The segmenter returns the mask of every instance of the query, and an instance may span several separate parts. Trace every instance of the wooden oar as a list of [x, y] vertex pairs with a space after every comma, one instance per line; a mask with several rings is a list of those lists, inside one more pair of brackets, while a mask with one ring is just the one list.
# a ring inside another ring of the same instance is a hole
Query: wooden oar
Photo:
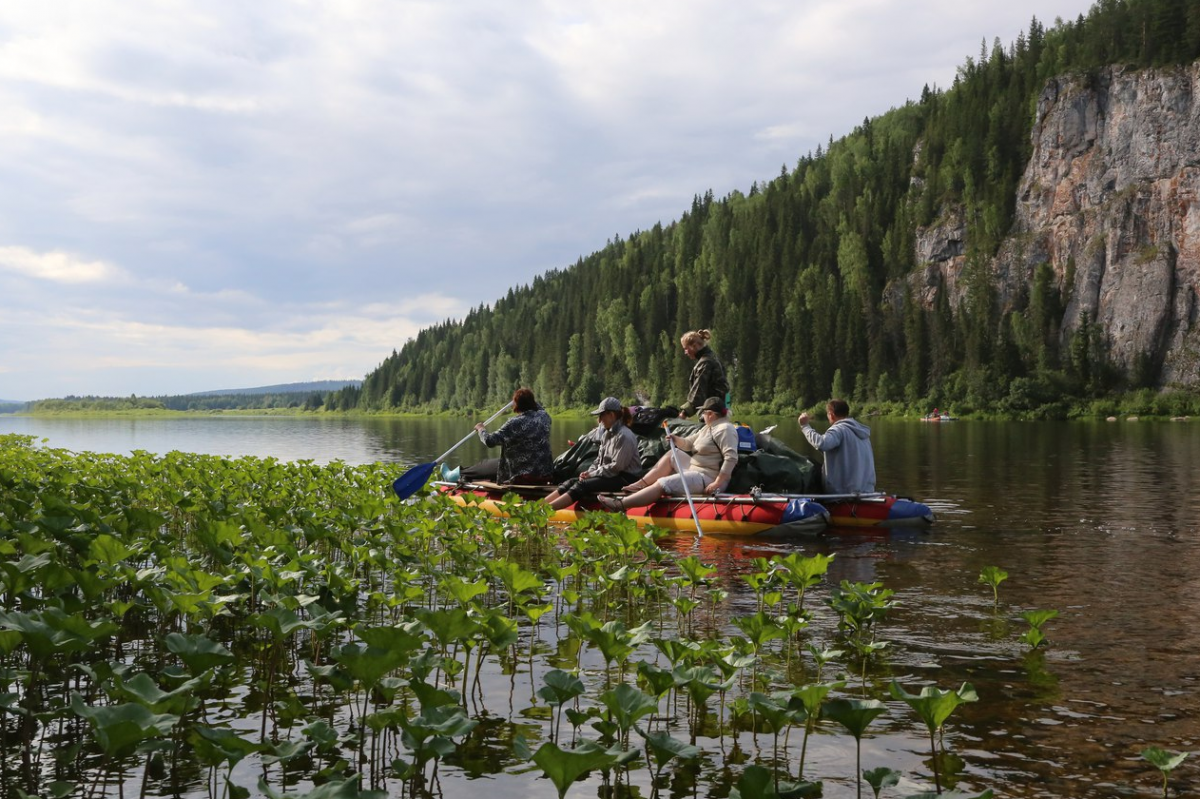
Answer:
[[[401, 500], [406, 499], [410, 497], [424, 486], [435, 468], [458, 448], [476, 434], [473, 430], [433, 462], [425, 463], [414, 466], [394, 481], [392, 486], [394, 491]], [[484, 422], [485, 427], [513, 407], [513, 402], [511, 401]]]
[[677, 453], [672, 436], [667, 426], [665, 419], [662, 424], [664, 430], [667, 438], [669, 448], [676, 473], [679, 475], [684, 492], [696, 529], [698, 537], [702, 537], [703, 533], [693, 501], [687, 483], [686, 476], [684, 475], [677, 457]]

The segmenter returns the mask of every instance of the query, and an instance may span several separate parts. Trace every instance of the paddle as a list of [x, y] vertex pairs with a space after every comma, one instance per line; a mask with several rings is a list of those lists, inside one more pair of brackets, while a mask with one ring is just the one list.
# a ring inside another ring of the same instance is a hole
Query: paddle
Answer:
[[684, 492], [693, 520], [695, 524], [698, 537], [702, 537], [703, 534], [696, 510], [684, 475], [677, 457], [677, 453], [672, 436], [667, 426], [666, 419], [662, 424], [665, 432], [673, 464], [676, 472], [680, 477]]
[[[417, 465], [411, 468], [393, 482], [393, 490], [401, 500], [407, 499], [423, 487], [436, 467], [458, 448], [477, 433], [473, 430], [434, 461]], [[513, 402], [511, 401], [484, 422], [485, 427], [513, 407]]]

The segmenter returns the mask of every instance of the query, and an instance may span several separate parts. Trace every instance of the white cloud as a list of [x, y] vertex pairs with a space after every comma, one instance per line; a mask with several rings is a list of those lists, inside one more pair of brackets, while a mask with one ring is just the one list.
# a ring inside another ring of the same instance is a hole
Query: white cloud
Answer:
[[14, 272], [41, 280], [67, 284], [108, 282], [123, 278], [123, 272], [118, 268], [101, 260], [86, 260], [68, 253], [57, 251], [39, 253], [24, 247], [16, 246], [0, 246], [0, 269]]

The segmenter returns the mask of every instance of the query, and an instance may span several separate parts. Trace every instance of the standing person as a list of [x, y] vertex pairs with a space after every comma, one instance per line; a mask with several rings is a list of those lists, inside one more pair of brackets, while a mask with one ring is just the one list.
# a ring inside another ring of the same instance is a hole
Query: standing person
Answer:
[[546, 500], [554, 510], [558, 510], [600, 492], [614, 491], [638, 478], [642, 472], [636, 435], [629, 429], [630, 413], [616, 397], [608, 397], [592, 412], [604, 431], [600, 440], [600, 449], [593, 463], [576, 477], [565, 480]]
[[516, 390], [513, 396], [513, 417], [494, 433], [488, 433], [484, 424], [479, 422], [475, 427], [481, 441], [489, 448], [501, 446], [501, 453], [499, 459], [489, 459], [462, 470], [460, 479], [467, 481], [494, 478], [496, 482], [503, 484], [544, 484], [550, 481], [553, 469], [550, 442], [551, 417], [536, 400], [532, 390], [523, 387]]
[[622, 498], [600, 497], [599, 501], [607, 510], [623, 512], [626, 507], [640, 507], [655, 502], [665, 494], [676, 495], [684, 494], [684, 480], [689, 493], [719, 493], [726, 489], [738, 460], [737, 446], [738, 437], [735, 427], [727, 417], [727, 409], [722, 399], [715, 396], [704, 401], [699, 414], [706, 424], [690, 436], [684, 437], [672, 435], [681, 472], [675, 474], [675, 462], [670, 452], [663, 455], [655, 466], [639, 480], [623, 489], [631, 494]]
[[840, 399], [832, 399], [827, 403], [826, 410], [830, 425], [824, 434], [819, 433], [810, 426], [808, 413], [799, 414], [798, 421], [805, 437], [814, 448], [824, 453], [823, 474], [826, 492], [836, 494], [870, 493], [875, 490], [875, 468], [869, 428], [850, 416], [849, 404]]
[[685, 333], [681, 338], [681, 343], [684, 353], [696, 362], [692, 370], [689, 381], [689, 389], [686, 400], [680, 407], [679, 418], [689, 418], [695, 414], [700, 404], [710, 397], [719, 397], [723, 404], [727, 402], [730, 388], [722, 365], [707, 342], [711, 340], [712, 334], [707, 328]]

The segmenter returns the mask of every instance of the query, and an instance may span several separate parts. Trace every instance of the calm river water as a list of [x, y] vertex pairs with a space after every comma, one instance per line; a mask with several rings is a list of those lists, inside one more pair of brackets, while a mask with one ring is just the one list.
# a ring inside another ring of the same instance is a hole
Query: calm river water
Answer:
[[[794, 548], [836, 554], [831, 580], [882, 581], [902, 604], [885, 620], [881, 635], [892, 641], [893, 675], [911, 687], [928, 680], [948, 689], [968, 680], [977, 688], [981, 701], [957, 711], [947, 726], [949, 747], [962, 759], [969, 784], [994, 787], [998, 797], [1161, 796], [1161, 777], [1139, 754], [1148, 745], [1181, 752], [1200, 748], [1200, 422], [1033, 423], [874, 421], [873, 428], [880, 488], [927, 501], [939, 516], [930, 532], [835, 532], [791, 544], [703, 539], [701, 557], [722, 567], [734, 612], [753, 602], [737, 573], [750, 569], [748, 559]], [[398, 468], [433, 459], [471, 430], [465, 419], [398, 420], [276, 417], [198, 417], [194, 419], [52, 419], [0, 416], [0, 433], [20, 433], [48, 439], [48, 446], [108, 452], [189, 450], [204, 453], [351, 462], [392, 461]], [[870, 730], [863, 749], [864, 769], [883, 764], [919, 772], [927, 755], [885, 725]], [[1029, 609], [1056, 609], [1060, 615], [1045, 626], [1049, 647], [1031, 654], [1018, 637], [1027, 627], [1018, 614]], [[1172, 795], [1200, 795], [1200, 757], [1192, 757], [1172, 775]], [[756, 429], [777, 423], [779, 438], [805, 452], [794, 418], [751, 419]], [[980, 570], [991, 564], [1009, 572], [994, 611], [990, 588], [977, 582]], [[556, 450], [591, 426], [584, 420], [555, 423]], [[469, 463], [485, 454], [474, 439], [449, 460]], [[826, 796], [853, 795], [852, 786], [826, 785]]]

